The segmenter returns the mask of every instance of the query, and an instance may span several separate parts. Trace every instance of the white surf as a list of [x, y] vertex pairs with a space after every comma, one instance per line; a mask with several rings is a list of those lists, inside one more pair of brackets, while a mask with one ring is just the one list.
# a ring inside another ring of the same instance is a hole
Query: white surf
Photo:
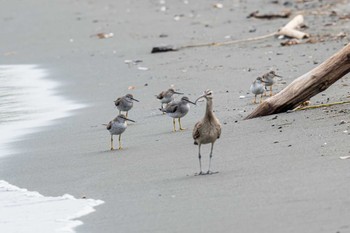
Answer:
[[[71, 115], [73, 110], [84, 107], [83, 105], [74, 103], [56, 94], [58, 83], [46, 79], [49, 76], [47, 71], [35, 65], [0, 65], [0, 158], [6, 156], [20, 152], [14, 149], [14, 143], [19, 140], [23, 140], [28, 134], [39, 131], [41, 127], [53, 124], [53, 120]], [[23, 233], [74, 232], [75, 227], [83, 223], [76, 219], [94, 211], [94, 207], [103, 203], [101, 200], [85, 199], [79, 199], [67, 194], [57, 197], [47, 197], [35, 192], [14, 186], [0, 178], [0, 226], [1, 232], [12, 233], [19, 232]]]

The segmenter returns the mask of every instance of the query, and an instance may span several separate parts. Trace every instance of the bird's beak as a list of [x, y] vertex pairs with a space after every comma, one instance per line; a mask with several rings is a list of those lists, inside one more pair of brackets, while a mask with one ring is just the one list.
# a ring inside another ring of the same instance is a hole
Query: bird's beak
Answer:
[[131, 99], [137, 102], [139, 102], [139, 100], [132, 98]]
[[180, 94], [181, 95], [185, 93], [175, 92], [174, 90], [174, 94]]
[[281, 79], [282, 76], [275, 74], [276, 77], [280, 77]]
[[127, 118], [123, 118], [127, 121], [135, 122], [135, 121]]
[[197, 104], [189, 100], [185, 100], [188, 102], [194, 105], [195, 105]]
[[205, 97], [207, 95], [205, 94], [201, 96], [196, 99], [195, 103], [197, 103], [198, 100]]

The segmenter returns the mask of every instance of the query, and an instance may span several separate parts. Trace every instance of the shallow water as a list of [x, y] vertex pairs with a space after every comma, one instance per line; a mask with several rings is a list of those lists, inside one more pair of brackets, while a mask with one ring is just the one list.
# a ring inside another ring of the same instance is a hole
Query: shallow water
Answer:
[[[53, 120], [71, 115], [73, 110], [84, 107], [83, 105], [75, 103], [57, 95], [56, 91], [59, 86], [58, 83], [48, 80], [47, 78], [49, 74], [46, 70], [34, 65], [0, 65], [0, 157], [9, 156], [12, 154], [22, 152], [14, 150], [13, 143], [24, 138], [27, 135], [39, 131], [41, 127], [53, 124]], [[83, 223], [74, 219], [90, 213], [94, 211], [93, 207], [102, 204], [104, 201], [88, 199], [77, 199], [72, 196], [67, 194], [57, 197], [46, 197], [41, 195], [37, 192], [29, 191], [25, 189], [19, 188], [0, 179], [0, 231], [9, 233], [14, 232], [34, 232], [38, 233], [57, 232], [74, 232], [74, 228]]]
[[52, 120], [65, 117], [72, 114], [72, 110], [84, 107], [83, 105], [74, 103], [59, 96], [55, 95], [56, 90], [59, 84], [46, 79], [48, 75], [47, 71], [34, 65], [10, 65], [6, 66], [2, 65], [0, 68], [0, 132], [0, 157], [16, 152], [7, 144], [23, 138], [27, 134], [40, 130], [40, 127], [46, 126], [53, 123]]

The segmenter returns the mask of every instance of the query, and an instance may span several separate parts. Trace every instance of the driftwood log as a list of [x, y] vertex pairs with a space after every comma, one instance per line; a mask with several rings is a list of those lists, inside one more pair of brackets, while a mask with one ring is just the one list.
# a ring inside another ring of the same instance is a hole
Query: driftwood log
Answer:
[[338, 80], [349, 72], [350, 72], [350, 43], [341, 50], [312, 70], [296, 79], [284, 89], [276, 95], [269, 98], [259, 105], [253, 112], [248, 115], [245, 119], [249, 119], [288, 111], [293, 109], [300, 105], [303, 102], [308, 100], [312, 97], [325, 90]]
[[288, 9], [289, 10], [284, 10], [280, 12], [276, 13], [272, 13], [262, 14], [258, 12], [260, 11], [255, 11], [248, 15], [247, 18], [252, 18], [250, 17], [261, 19], [266, 19], [283, 18], [287, 18], [291, 15], [292, 11]]
[[300, 28], [304, 23], [304, 17], [301, 15], [297, 15], [288, 23], [283, 27], [278, 30], [277, 34], [287, 36], [292, 38], [301, 39], [308, 38], [309, 36], [310, 35], [306, 33], [298, 30], [296, 29]]

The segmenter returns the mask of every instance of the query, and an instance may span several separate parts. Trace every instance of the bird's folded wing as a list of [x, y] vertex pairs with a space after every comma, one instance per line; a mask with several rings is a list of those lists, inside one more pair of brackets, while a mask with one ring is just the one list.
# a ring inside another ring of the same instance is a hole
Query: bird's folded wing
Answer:
[[221, 125], [217, 125], [214, 127], [216, 127], [218, 134], [217, 138], [220, 138], [221, 134]]
[[108, 131], [109, 130], [110, 130], [112, 126], [112, 121], [110, 121], [107, 125], [106, 127]]
[[161, 100], [162, 99], [164, 98], [164, 92], [161, 92], [160, 94], [156, 96], [156, 98]]
[[121, 97], [119, 98], [115, 101], [115, 105], [118, 106], [119, 106], [120, 103], [122, 99]]
[[165, 113], [173, 113], [177, 111], [178, 105], [177, 103], [169, 103], [166, 107], [165, 111], [167, 112]]
[[192, 135], [195, 140], [200, 137], [200, 133], [199, 130], [202, 126], [203, 125], [201, 121], [199, 123], [198, 121], [194, 127]]

